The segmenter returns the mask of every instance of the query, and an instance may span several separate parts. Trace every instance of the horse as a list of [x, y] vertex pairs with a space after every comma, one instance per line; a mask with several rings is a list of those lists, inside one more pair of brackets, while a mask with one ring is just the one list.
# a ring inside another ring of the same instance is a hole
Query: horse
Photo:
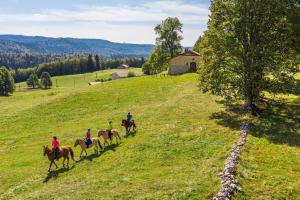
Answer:
[[[74, 161], [74, 153], [71, 147], [61, 147], [60, 150], [59, 154], [57, 156], [57, 160], [58, 160], [63, 157], [64, 158], [63, 163], [63, 167], [65, 167], [65, 165], [64, 163], [67, 158], [67, 165], [69, 168], [69, 152], [73, 161]], [[56, 169], [58, 168], [57, 164], [55, 162], [55, 156], [54, 151], [47, 146], [43, 146], [44, 156], [48, 155], [47, 156], [50, 162], [49, 171], [48, 169], [49, 173], [52, 165], [53, 163], [56, 167]]]
[[116, 142], [118, 142], [118, 139], [121, 140], [121, 138], [117, 129], [113, 129], [112, 128], [111, 133], [112, 134], [111, 139], [108, 134], [109, 134], [107, 130], [100, 130], [98, 133], [98, 137], [101, 137], [102, 136], [104, 140], [104, 146], [106, 143], [109, 144], [108, 141], [109, 138], [111, 142], [109, 143], [111, 143], [113, 139], [113, 135], [116, 139]]
[[80, 146], [82, 150], [80, 156], [81, 157], [84, 150], [85, 152], [87, 157], [87, 153], [86, 149], [87, 149], [94, 146], [94, 149], [95, 153], [98, 153], [98, 151], [100, 152], [99, 148], [102, 149], [104, 148], [102, 146], [99, 139], [97, 138], [93, 138], [91, 139], [92, 143], [87, 147], [85, 140], [81, 139], [77, 139], [75, 142], [74, 147], [77, 147], [78, 144]]
[[133, 127], [133, 131], [135, 131], [136, 127], [136, 125], [134, 121], [135, 120], [131, 120], [128, 124], [127, 120], [123, 119], [122, 122], [122, 124], [121, 125], [125, 127], [126, 131], [126, 133], [129, 133], [131, 131], [131, 127]]

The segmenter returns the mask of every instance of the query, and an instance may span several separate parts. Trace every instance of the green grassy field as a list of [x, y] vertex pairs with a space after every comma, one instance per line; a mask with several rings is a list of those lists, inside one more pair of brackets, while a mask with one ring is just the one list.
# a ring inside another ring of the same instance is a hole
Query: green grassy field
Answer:
[[[199, 93], [196, 83], [197, 79], [197, 74], [188, 74], [183, 76], [169, 77], [140, 77], [107, 82], [94, 86], [88, 86], [82, 76], [88, 75], [77, 75], [78, 80], [82, 80], [78, 87], [73, 88], [70, 76], [58, 78], [66, 85], [48, 90], [22, 90], [9, 97], [0, 97], [0, 103], [2, 108], [0, 112], [0, 154], [1, 160], [0, 199], [131, 199], [203, 199], [210, 198], [218, 190], [219, 184], [218, 172], [222, 170], [223, 164], [228, 150], [235, 142], [238, 137], [238, 132], [217, 124], [214, 120], [210, 120], [211, 113], [222, 111], [223, 107], [214, 102], [217, 98]], [[47, 172], [49, 162], [42, 154], [42, 145], [50, 144], [52, 135], [57, 135], [63, 145], [73, 145], [76, 138], [83, 138], [86, 128], [92, 128], [92, 135], [96, 136], [96, 130], [106, 127], [108, 120], [114, 120], [114, 126], [125, 133], [119, 123], [128, 111], [132, 112], [139, 128], [136, 135], [124, 138], [120, 144], [110, 146], [98, 157], [94, 155], [92, 150], [89, 151], [90, 156], [83, 160], [78, 160], [80, 149], [75, 149], [76, 161], [72, 163], [70, 169], [60, 169], [51, 173]]]
[[[0, 97], [0, 159], [0, 199], [210, 199], [218, 191], [220, 184], [218, 174], [222, 169], [229, 150], [239, 138], [239, 126], [242, 119], [235, 110], [226, 110], [217, 97], [201, 93], [197, 87], [197, 74], [188, 74], [180, 76], [156, 77], [145, 76], [106, 82], [95, 86], [88, 86], [87, 83], [96, 79], [96, 73], [53, 78], [54, 88], [47, 90], [35, 90], [25, 89], [23, 84], [14, 95], [9, 97]], [[248, 142], [243, 152], [237, 174], [243, 189], [235, 199], [297, 199], [299, 195], [300, 164], [299, 135], [299, 96], [293, 95], [281, 106], [273, 106], [265, 115], [261, 120], [253, 118], [254, 130], [248, 137]], [[124, 134], [124, 130], [120, 125], [121, 119], [125, 117], [128, 111], [132, 112], [139, 128], [136, 134], [122, 139], [121, 143], [110, 146], [99, 156], [93, 155], [93, 149], [89, 150], [89, 156], [81, 161], [78, 157], [81, 149], [75, 149], [75, 162], [71, 162], [70, 169], [62, 169], [62, 161], [59, 161], [59, 170], [47, 173], [49, 162], [42, 154], [42, 146], [50, 143], [53, 135], [57, 135], [63, 145], [73, 146], [76, 138], [83, 138], [87, 128], [92, 128], [92, 136], [96, 136], [97, 129], [106, 128], [108, 120], [113, 120], [114, 126]], [[107, 78], [112, 71], [97, 72], [97, 77]], [[57, 78], [59, 87], [54, 86]], [[137, 75], [142, 73], [136, 68]]]

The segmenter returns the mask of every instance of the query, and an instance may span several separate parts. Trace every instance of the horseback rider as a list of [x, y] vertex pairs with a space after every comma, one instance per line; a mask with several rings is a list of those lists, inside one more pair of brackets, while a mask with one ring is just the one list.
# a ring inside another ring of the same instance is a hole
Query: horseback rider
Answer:
[[127, 117], [127, 124], [130, 124], [131, 120], [132, 122], [132, 117], [133, 117], [130, 112], [128, 112]]
[[109, 121], [109, 124], [107, 129], [109, 138], [110, 138], [111, 141], [112, 139], [112, 132], [111, 132], [113, 128], [112, 125], [112, 121]]
[[88, 147], [91, 143], [92, 145], [91, 136], [91, 129], [88, 129], [86, 133], [85, 143], [86, 143], [88, 149]]
[[59, 148], [59, 142], [56, 136], [53, 136], [52, 145], [52, 152], [54, 152], [54, 159], [58, 159], [59, 151], [60, 151]]

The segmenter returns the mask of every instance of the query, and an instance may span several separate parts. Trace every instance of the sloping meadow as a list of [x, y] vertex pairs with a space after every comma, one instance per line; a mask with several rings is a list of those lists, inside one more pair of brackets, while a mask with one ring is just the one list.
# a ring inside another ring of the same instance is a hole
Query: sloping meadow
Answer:
[[[5, 112], [0, 112], [1, 117], [0, 126], [0, 155], [1, 159], [0, 170], [0, 199], [55, 199], [171, 199], [205, 199], [210, 198], [218, 191], [220, 184], [218, 174], [222, 169], [229, 149], [236, 141], [239, 136], [238, 131], [217, 124], [214, 120], [210, 119], [211, 114], [225, 109], [219, 104], [215, 103], [216, 97], [202, 94], [197, 87], [197, 74], [192, 74], [173, 77], [140, 77], [107, 82], [96, 86], [71, 89], [61, 88], [57, 89], [30, 91], [17, 94], [16, 98], [10, 98], [0, 100], [8, 105], [7, 101], [13, 100], [16, 107], [12, 106]], [[49, 163], [47, 158], [42, 155], [42, 145], [50, 145], [53, 134], [58, 137], [61, 144], [73, 147], [76, 138], [83, 138], [87, 128], [92, 128], [92, 136], [96, 138], [97, 130], [106, 128], [109, 120], [113, 120], [113, 126], [119, 130], [124, 136], [124, 129], [121, 125], [121, 121], [130, 110], [138, 126], [137, 132], [127, 137], [123, 137], [120, 144], [114, 144], [106, 148], [99, 156], [95, 155], [92, 149], [88, 151], [89, 155], [86, 159], [79, 160], [80, 148], [75, 149], [75, 162], [71, 161], [69, 169], [62, 169], [62, 160], [58, 162], [60, 169], [47, 173]], [[44, 96], [39, 99], [36, 94]], [[24, 110], [20, 105], [25, 104]]]

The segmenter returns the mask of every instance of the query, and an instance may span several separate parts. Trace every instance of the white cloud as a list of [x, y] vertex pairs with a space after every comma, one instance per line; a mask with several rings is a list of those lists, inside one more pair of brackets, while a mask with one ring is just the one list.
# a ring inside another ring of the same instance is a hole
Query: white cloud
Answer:
[[[58, 36], [58, 32], [61, 36], [82, 37], [99, 37], [120, 42], [121, 41], [140, 43], [153, 43], [155, 37], [153, 27], [164, 19], [170, 16], [179, 18], [185, 26], [183, 30], [187, 35], [184, 34], [184, 45], [192, 45], [200, 34], [208, 19], [208, 8], [199, 4], [189, 4], [179, 1], [153, 1], [141, 5], [133, 6], [122, 5], [108, 6], [101, 6], [81, 7], [75, 10], [60, 9], [58, 10], [47, 10], [37, 13], [0, 14], [0, 22], [1, 28], [0, 33], [16, 33], [17, 30], [19, 34], [30, 34], [35, 33], [50, 36]], [[30, 25], [24, 27], [25, 24]]]

